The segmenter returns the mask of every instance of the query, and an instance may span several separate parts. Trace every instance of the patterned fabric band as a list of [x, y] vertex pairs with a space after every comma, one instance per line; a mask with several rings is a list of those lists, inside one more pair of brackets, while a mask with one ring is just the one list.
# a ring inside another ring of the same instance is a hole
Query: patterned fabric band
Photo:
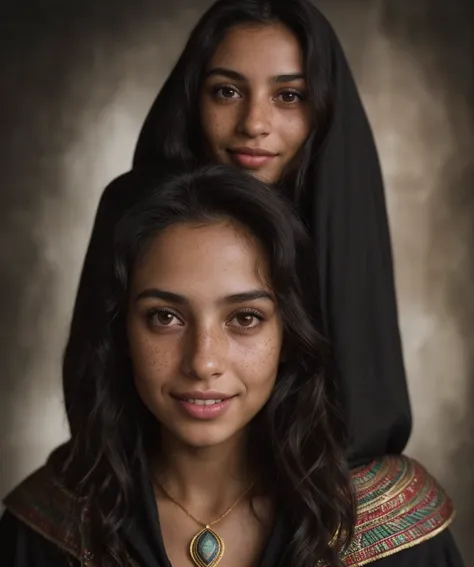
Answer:
[[[358, 516], [354, 539], [342, 558], [347, 566], [361, 566], [419, 544], [436, 535], [447, 527], [454, 517], [452, 502], [434, 478], [417, 462], [404, 456], [397, 455], [377, 459], [368, 466], [353, 470], [353, 482], [357, 497]], [[4, 502], [7, 509], [27, 525], [57, 546], [83, 562], [84, 567], [95, 567], [87, 546], [87, 520], [86, 511], [82, 510], [82, 520], [71, 526], [71, 514], [77, 518], [82, 503], [56, 484], [47, 465], [34, 473], [7, 496]]]
[[417, 462], [404, 456], [390, 456], [374, 461], [368, 466], [353, 471], [353, 482], [357, 496], [357, 512], [358, 516], [353, 541], [343, 557], [346, 566], [361, 566], [421, 543], [435, 536], [449, 525], [454, 516], [454, 509], [451, 501], [442, 488], [430, 474]]

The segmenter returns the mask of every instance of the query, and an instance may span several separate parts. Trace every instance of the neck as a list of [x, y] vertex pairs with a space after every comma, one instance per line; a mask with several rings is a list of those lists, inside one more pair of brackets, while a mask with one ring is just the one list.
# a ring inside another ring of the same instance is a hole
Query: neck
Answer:
[[255, 478], [255, 472], [248, 461], [246, 447], [246, 440], [244, 435], [240, 435], [216, 446], [201, 448], [190, 447], [176, 439], [165, 435], [162, 440], [162, 449], [159, 460], [155, 460], [152, 470], [153, 477], [157, 485], [162, 487], [182, 505], [191, 510], [203, 510], [208, 514], [221, 513], [223, 509], [231, 505], [250, 484]]

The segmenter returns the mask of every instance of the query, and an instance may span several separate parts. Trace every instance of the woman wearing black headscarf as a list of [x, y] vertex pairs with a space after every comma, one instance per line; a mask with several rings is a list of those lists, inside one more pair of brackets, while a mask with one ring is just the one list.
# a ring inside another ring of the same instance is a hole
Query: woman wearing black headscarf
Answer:
[[[185, 49], [153, 105], [142, 129], [134, 158], [135, 173], [153, 169], [186, 168], [213, 161], [232, 164], [249, 171], [288, 194], [297, 203], [313, 235], [317, 247], [320, 270], [320, 293], [326, 331], [332, 341], [340, 373], [350, 439], [348, 455], [359, 497], [359, 520], [351, 555], [346, 557], [346, 564], [363, 564], [377, 561], [387, 567], [397, 565], [459, 565], [460, 560], [447, 527], [453, 516], [449, 500], [433, 479], [414, 462], [401, 457], [412, 427], [398, 326], [391, 251], [381, 174], [371, 130], [342, 50], [328, 22], [307, 0], [221, 0], [211, 7], [193, 31]], [[85, 339], [93, 343], [94, 331], [89, 322], [97, 307], [97, 297], [92, 292], [110, 253], [111, 227], [132, 198], [120, 180], [107, 188], [101, 201], [80, 284], [64, 364], [66, 406], [70, 415], [73, 411], [76, 393], [86, 371], [79, 355]], [[370, 522], [375, 531], [364, 531]]]

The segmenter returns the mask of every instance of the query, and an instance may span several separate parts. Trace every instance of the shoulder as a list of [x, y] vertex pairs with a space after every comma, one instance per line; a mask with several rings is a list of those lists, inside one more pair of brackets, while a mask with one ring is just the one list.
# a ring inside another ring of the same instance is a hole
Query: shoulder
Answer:
[[352, 479], [357, 501], [357, 520], [354, 537], [344, 556], [345, 565], [363, 565], [394, 554], [427, 541], [446, 529], [454, 517], [454, 510], [451, 500], [436, 480], [416, 461], [400, 454], [377, 459], [368, 465], [352, 471]]
[[99, 204], [99, 212], [106, 213], [114, 213], [118, 214], [122, 213], [128, 208], [155, 189], [161, 182], [172, 174], [176, 172], [176, 168], [171, 163], [164, 161], [155, 164], [153, 168], [134, 168], [120, 175], [109, 183], [104, 190], [101, 196]]
[[42, 541], [44, 548], [50, 549], [54, 548], [68, 554], [77, 559], [83, 559], [84, 542], [79, 529], [81, 522], [76, 520], [78, 512], [81, 508], [79, 500], [66, 490], [60, 486], [50, 466], [46, 465], [34, 472], [5, 497], [4, 502], [7, 511], [1, 527], [8, 531], [13, 530], [23, 542]]
[[103, 240], [107, 243], [113, 236], [113, 231], [116, 223], [125, 213], [138, 202], [149, 195], [159, 186], [161, 181], [169, 176], [172, 171], [171, 165], [163, 162], [159, 164], [154, 168], [147, 168], [133, 169], [119, 176], [111, 181], [102, 192], [95, 217], [93, 227], [92, 238], [94, 242]]
[[40, 534], [32, 529], [7, 510], [0, 519], [0, 537], [2, 557], [1, 564], [4, 567], [73, 567], [78, 564], [60, 548], [46, 539]]
[[464, 564], [454, 539], [448, 528], [429, 539], [424, 541], [417, 545], [403, 549], [399, 553], [395, 553], [374, 561], [369, 567], [464, 567]]

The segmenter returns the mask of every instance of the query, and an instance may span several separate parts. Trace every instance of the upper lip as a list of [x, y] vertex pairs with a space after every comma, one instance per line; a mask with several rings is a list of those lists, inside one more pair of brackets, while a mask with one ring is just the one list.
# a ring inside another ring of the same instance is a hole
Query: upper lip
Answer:
[[276, 155], [275, 153], [269, 151], [262, 148], [240, 147], [233, 148], [229, 148], [232, 153], [244, 154], [252, 156], [270, 156], [272, 157]]
[[194, 399], [209, 400], [218, 400], [227, 399], [233, 397], [233, 396], [226, 394], [218, 392], [212, 391], [204, 391], [206, 392], [198, 391], [189, 391], [191, 392], [179, 393], [174, 394], [174, 398], [175, 397], [182, 400]]

